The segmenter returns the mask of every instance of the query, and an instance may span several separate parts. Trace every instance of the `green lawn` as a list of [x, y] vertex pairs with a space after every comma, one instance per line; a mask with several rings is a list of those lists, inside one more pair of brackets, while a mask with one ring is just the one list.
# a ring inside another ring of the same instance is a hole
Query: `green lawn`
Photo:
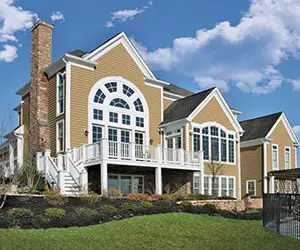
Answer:
[[79, 228], [36, 230], [0, 229], [0, 249], [66, 249], [70, 250], [81, 249], [177, 249], [181, 248], [190, 249], [294, 249], [300, 249], [300, 241], [285, 237], [279, 236], [263, 228], [260, 221], [235, 220], [218, 217], [213, 217], [180, 213], [168, 214], [137, 217], [130, 219], [112, 222], [101, 225]]

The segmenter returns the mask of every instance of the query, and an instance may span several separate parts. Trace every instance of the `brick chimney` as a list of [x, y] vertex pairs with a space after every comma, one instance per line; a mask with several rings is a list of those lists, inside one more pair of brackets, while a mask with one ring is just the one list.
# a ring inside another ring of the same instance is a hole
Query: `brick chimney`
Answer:
[[30, 123], [29, 127], [30, 149], [30, 156], [34, 156], [38, 150], [39, 151], [50, 148], [50, 131], [48, 123], [48, 80], [44, 73], [44, 69], [52, 63], [52, 36], [53, 26], [40, 20], [32, 28], [32, 39], [31, 62], [31, 72], [30, 95]]

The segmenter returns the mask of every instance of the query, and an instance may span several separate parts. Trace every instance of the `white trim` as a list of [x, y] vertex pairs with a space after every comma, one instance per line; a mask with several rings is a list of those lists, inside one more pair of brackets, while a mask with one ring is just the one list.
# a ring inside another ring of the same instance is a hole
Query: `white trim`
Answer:
[[83, 68], [90, 70], [95, 70], [96, 64], [95, 62], [84, 59], [81, 58], [70, 54], [65, 54], [63, 58], [65, 62], [65, 63], [69, 63], [75, 66]]
[[[241, 145], [240, 140], [240, 136], [238, 133], [238, 138], [237, 142], [238, 146], [237, 158], [238, 174], [238, 193], [237, 198], [240, 199], [241, 199], [242, 195], [241, 187], [242, 183], [241, 176], [241, 156], [240, 143]], [[235, 150], [235, 155], [236, 153], [236, 148]]]
[[245, 132], [244, 131], [237, 120], [229, 107], [220, 92], [216, 87], [205, 99], [204, 101], [200, 103], [196, 109], [189, 115], [187, 119], [191, 122], [192, 122], [195, 117], [211, 100], [214, 96], [216, 98], [227, 117], [237, 132], [241, 133]]
[[[284, 149], [284, 168], [287, 169], [291, 169], [292, 167], [291, 161], [291, 157], [292, 153], [291, 148], [290, 146], [285, 146]], [[288, 158], [289, 162], [289, 166], [287, 168], [286, 166], [286, 154], [288, 148], [289, 156], [289, 160]]]
[[172, 96], [177, 98], [177, 100], [183, 98], [187, 97], [188, 96], [184, 96], [176, 94], [175, 94], [171, 92], [164, 90], [164, 94]]
[[[127, 174], [122, 174], [108, 173], [107, 176], [107, 180], [109, 180], [109, 176], [117, 176], [118, 178], [119, 193], [120, 191], [121, 193], [121, 183], [120, 181], [122, 176], [129, 177], [131, 177], [131, 190], [130, 194], [133, 194], [134, 188], [134, 177], [141, 177], [143, 180], [142, 189], [142, 193], [140, 194], [144, 194], [145, 190], [145, 183], [144, 179], [145, 179], [144, 175]], [[109, 187], [108, 188], [109, 190]]]
[[166, 85], [167, 86], [171, 84], [172, 83], [167, 82], [162, 80], [149, 78], [145, 78], [145, 81], [148, 82], [155, 84], [157, 83], [158, 84]]
[[297, 156], [298, 150], [295, 146], [294, 151], [295, 149], [295, 168], [298, 168], [297, 161], [298, 161], [297, 157], [299, 156]]
[[188, 153], [190, 150], [189, 151], [190, 145], [190, 140], [189, 131], [190, 133], [189, 129], [189, 125], [188, 122], [185, 126], [185, 131], [186, 129], [185, 133], [186, 131], [186, 142], [185, 140], [186, 144], [185, 142], [186, 146], [186, 149], [185, 149]]
[[[280, 167], [278, 166], [280, 166], [279, 161], [279, 145], [277, 144], [271, 144], [271, 154], [272, 166], [272, 170], [279, 170]], [[276, 147], [277, 153], [277, 167], [275, 168], [274, 169], [273, 162], [273, 147]]]
[[71, 66], [68, 62], [66, 65], [66, 94], [65, 103], [66, 101], [65, 110], [65, 148], [68, 149], [71, 147], [70, 142], [71, 138], [70, 132], [71, 130], [70, 126], [71, 118]]
[[[268, 192], [268, 188], [267, 173], [267, 159], [268, 155], [267, 152], [267, 148], [268, 142], [264, 142], [263, 147], [263, 170], [264, 174], [263, 178], [264, 188], [264, 193], [267, 193]], [[271, 159], [272, 161], [272, 158]]]
[[163, 95], [163, 99], [169, 100], [174, 102], [175, 101], [179, 99], [174, 99], [164, 96]]
[[84, 60], [89, 60], [93, 62], [97, 61], [97, 60], [112, 49], [116, 47], [117, 45], [122, 44], [134, 61], [144, 74], [146, 77], [156, 79], [156, 78], [145, 62], [140, 55], [136, 49], [130, 41], [124, 32], [122, 32], [115, 37], [111, 39], [107, 42], [102, 45], [91, 53], [84, 56]]
[[272, 140], [267, 140], [263, 138], [259, 138], [259, 139], [250, 140], [241, 142], [241, 148], [244, 148], [254, 146], [263, 145], [265, 141], [270, 141]]
[[249, 194], [248, 185], [249, 182], [254, 182], [254, 195], [251, 196], [256, 196], [257, 192], [256, 189], [257, 191], [256, 186], [256, 180], [246, 180], [246, 194]]
[[[65, 135], [65, 123], [63, 119], [57, 122], [56, 123], [56, 153], [59, 153], [64, 152], [65, 146], [65, 141], [64, 143]], [[62, 144], [62, 150], [59, 149], [58, 136], [58, 128], [61, 123], [62, 125], [63, 132], [62, 139], [63, 139], [62, 142], [63, 146]]]
[[299, 142], [296, 135], [295, 134], [290, 124], [289, 123], [287, 118], [285, 114], [283, 112], [271, 129], [266, 136], [267, 138], [271, 137], [271, 136], [273, 132], [276, 128], [278, 124], [282, 121], [284, 125], [287, 130], [288, 133], [292, 140], [296, 145], [297, 146], [299, 146]]

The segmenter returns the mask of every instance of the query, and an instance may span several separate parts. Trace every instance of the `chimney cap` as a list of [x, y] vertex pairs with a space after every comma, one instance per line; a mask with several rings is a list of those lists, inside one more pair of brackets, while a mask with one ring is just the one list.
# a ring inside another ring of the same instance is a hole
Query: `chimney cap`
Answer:
[[39, 20], [35, 23], [31, 29], [31, 31], [32, 31], [38, 27], [38, 26], [43, 25], [52, 29], [54, 28], [54, 26], [50, 24], [49, 24], [46, 22], [40, 19], [41, 20]]

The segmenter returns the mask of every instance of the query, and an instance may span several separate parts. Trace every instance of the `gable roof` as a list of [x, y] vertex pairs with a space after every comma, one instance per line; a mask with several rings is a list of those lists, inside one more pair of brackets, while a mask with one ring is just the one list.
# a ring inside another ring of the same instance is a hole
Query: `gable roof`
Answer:
[[241, 121], [240, 124], [244, 130], [245, 131], [241, 139], [242, 142], [256, 139], [265, 138], [273, 127], [279, 118], [283, 113], [284, 112], [280, 112], [252, 119]]
[[164, 112], [164, 119], [161, 125], [165, 124], [182, 119], [187, 118], [206, 98], [214, 89], [217, 89], [214, 87], [204, 91], [191, 95], [173, 102]]

